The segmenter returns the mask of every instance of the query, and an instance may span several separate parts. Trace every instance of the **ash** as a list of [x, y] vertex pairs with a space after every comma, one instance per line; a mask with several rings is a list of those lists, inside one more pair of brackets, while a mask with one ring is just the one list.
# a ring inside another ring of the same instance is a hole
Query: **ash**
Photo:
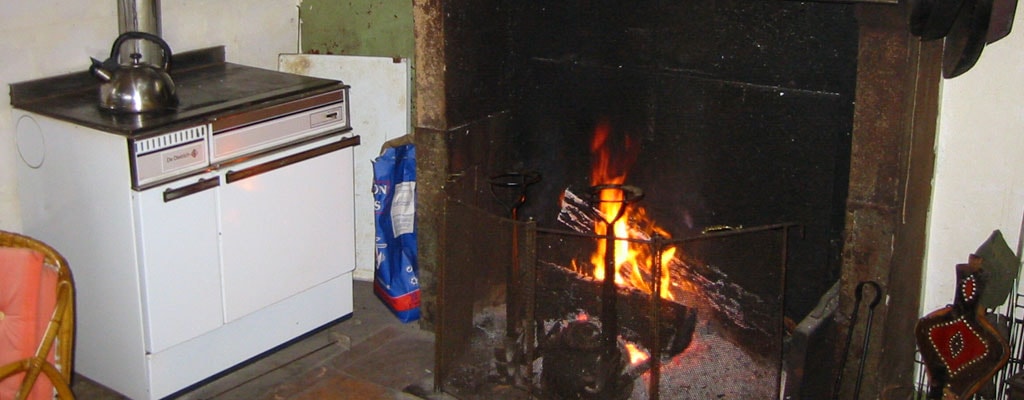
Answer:
[[[661, 363], [660, 399], [680, 400], [729, 399], [778, 399], [779, 377], [778, 366], [751, 356], [739, 346], [724, 338], [711, 323], [701, 322], [694, 333], [693, 342], [685, 351]], [[445, 384], [445, 391], [465, 400], [512, 400], [538, 398], [542, 368], [542, 359], [533, 361], [533, 375], [517, 383], [507, 375], [510, 365], [503, 365], [502, 360], [496, 360], [496, 349], [522, 348], [517, 344], [511, 343], [504, 337], [505, 315], [503, 306], [480, 309], [474, 317], [475, 328], [470, 347]], [[651, 375], [649, 370], [636, 380], [629, 400], [648, 400]], [[544, 325], [548, 329], [554, 321], [545, 321]]]
[[[690, 347], [661, 366], [660, 398], [673, 400], [698, 399], [778, 399], [779, 381], [780, 377], [778, 367], [751, 357], [740, 347], [723, 338], [707, 325], [702, 323], [694, 334], [694, 338]], [[639, 378], [630, 399], [648, 399], [651, 374], [647, 372]]]

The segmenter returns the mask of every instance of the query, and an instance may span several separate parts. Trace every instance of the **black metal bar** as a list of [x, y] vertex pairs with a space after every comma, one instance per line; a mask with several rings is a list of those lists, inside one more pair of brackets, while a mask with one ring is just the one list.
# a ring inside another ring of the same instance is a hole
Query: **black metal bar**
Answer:
[[870, 336], [871, 321], [870, 317], [873, 316], [874, 308], [880, 300], [881, 294], [881, 289], [879, 285], [872, 281], [863, 281], [856, 285], [854, 307], [850, 319], [844, 350], [840, 359], [838, 373], [833, 388], [832, 399], [837, 400], [840, 394], [843, 380], [843, 374], [853, 339], [853, 335], [858, 321], [858, 317], [863, 298], [863, 289], [865, 285], [869, 285], [875, 290], [875, 298], [868, 304], [869, 312], [869, 319], [865, 330], [863, 343], [862, 356], [854, 391], [854, 400], [858, 399], [864, 363], [863, 358], [868, 349], [867, 346]]
[[862, 352], [859, 364], [857, 377], [855, 382], [854, 399], [859, 399], [865, 365], [865, 359], [867, 358], [870, 344], [872, 326], [874, 311], [881, 299], [882, 295], [880, 285], [872, 281], [868, 281], [858, 284], [856, 296], [858, 299], [862, 296], [864, 285], [871, 286], [875, 292], [875, 296], [868, 305], [868, 314], [862, 342]]
[[525, 283], [521, 295], [524, 300], [523, 308], [525, 324], [523, 328], [525, 355], [523, 362], [525, 366], [524, 381], [527, 392], [528, 398], [533, 398], [534, 388], [532, 384], [532, 378], [534, 374], [533, 363], [536, 357], [536, 350], [537, 330], [540, 326], [536, 322], [536, 270], [537, 266], [536, 253], [536, 224], [531, 221], [527, 224], [526, 239], [529, 244], [526, 264], [522, 266], [524, 273], [523, 279]]
[[518, 300], [519, 276], [521, 272], [519, 267], [520, 259], [519, 251], [518, 206], [511, 208], [510, 215], [512, 222], [512, 260], [510, 268], [506, 268], [506, 308], [507, 312], [506, 321], [506, 338], [514, 338], [517, 336], [518, 327], [520, 320], [520, 314]]
[[[727, 231], [717, 231], [690, 237], [671, 239], [662, 239], [667, 244], [678, 244], [711, 240], [724, 237], [736, 236], [773, 230], [779, 230], [803, 227], [797, 223], [780, 223], [753, 227]], [[537, 228], [538, 233], [550, 234], [574, 237], [598, 239], [606, 239], [606, 235], [598, 235], [566, 230], [547, 228]], [[617, 241], [624, 241], [636, 243], [652, 243], [651, 239], [620, 237], [613, 237]]]
[[649, 389], [649, 400], [660, 400], [661, 337], [660, 333], [661, 319], [661, 282], [663, 273], [661, 259], [664, 247], [663, 238], [656, 233], [653, 238], [653, 245], [655, 250], [651, 276], [652, 274], [652, 289], [651, 312], [652, 318], [650, 359], [651, 371]]
[[615, 265], [615, 239], [613, 225], [614, 221], [608, 223], [606, 234], [606, 245], [604, 273], [605, 273], [602, 289], [602, 323], [609, 354], [615, 354], [617, 350], [618, 317], [617, 314], [617, 287], [615, 281], [616, 274]]
[[[519, 307], [519, 280], [521, 275], [518, 236], [518, 210], [527, 200], [527, 187], [540, 181], [541, 177], [540, 173], [533, 171], [525, 172], [510, 172], [490, 177], [488, 181], [492, 195], [497, 202], [508, 209], [510, 218], [513, 222], [512, 233], [512, 260], [511, 267], [506, 270], [506, 338], [517, 338], [520, 332], [521, 311]], [[495, 189], [503, 189], [512, 190], [511, 201], [499, 195]]]
[[[785, 301], [786, 299], [785, 293], [786, 268], [788, 260], [789, 233], [790, 227], [784, 227], [782, 233], [782, 245], [780, 258], [779, 262], [781, 267], [784, 272], [780, 278], [781, 282], [780, 284], [783, 289], [782, 300], [781, 300], [783, 315], [786, 305]], [[778, 370], [784, 375], [786, 374], [785, 365], [786, 354], [784, 352], [779, 358], [777, 365]], [[786, 389], [786, 381], [790, 380], [788, 379], [780, 379], [778, 383], [778, 393], [785, 393]], [[785, 329], [783, 320], [779, 322], [775, 329], [778, 329], [780, 333]], [[802, 226], [801, 233], [802, 235]]]
[[[519, 240], [519, 209], [527, 200], [527, 187], [542, 180], [539, 172], [511, 172], [493, 176], [488, 181], [493, 198], [508, 210], [512, 225], [511, 252], [511, 264], [506, 270], [505, 300], [506, 314], [506, 323], [504, 347], [502, 354], [503, 360], [509, 368], [506, 372], [511, 384], [525, 386], [528, 393], [532, 393], [532, 386], [528, 382], [532, 373], [533, 341], [535, 337], [532, 331], [533, 309], [527, 304], [532, 304], [533, 299], [525, 300], [523, 292], [531, 296], [533, 287], [523, 288], [524, 284], [535, 286], [535, 282], [526, 283], [528, 276], [532, 277], [536, 274], [522, 265]], [[502, 189], [506, 191], [499, 196], [498, 190]]]

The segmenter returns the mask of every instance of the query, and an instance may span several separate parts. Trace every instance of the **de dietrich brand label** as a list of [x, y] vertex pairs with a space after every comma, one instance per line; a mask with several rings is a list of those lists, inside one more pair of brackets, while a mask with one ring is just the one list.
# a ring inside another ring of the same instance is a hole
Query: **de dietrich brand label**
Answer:
[[197, 164], [206, 162], [205, 155], [200, 149], [205, 143], [196, 143], [194, 144], [180, 147], [168, 150], [160, 153], [162, 170], [165, 172], [170, 171], [177, 170]]

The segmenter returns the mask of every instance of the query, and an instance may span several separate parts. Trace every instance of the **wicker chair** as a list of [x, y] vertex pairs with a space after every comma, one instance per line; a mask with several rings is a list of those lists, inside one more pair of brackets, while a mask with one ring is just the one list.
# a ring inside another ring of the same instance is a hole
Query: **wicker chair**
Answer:
[[[15, 233], [0, 231], [0, 247], [28, 248], [42, 254], [44, 264], [56, 267], [56, 301], [50, 320], [43, 331], [42, 342], [34, 349], [34, 353], [29, 357], [14, 361], [0, 366], [0, 381], [10, 378], [17, 379], [17, 375], [23, 372], [16, 399], [20, 400], [27, 399], [41, 373], [46, 376], [56, 390], [59, 399], [75, 399], [70, 387], [73, 368], [74, 318], [74, 286], [70, 270], [64, 257], [49, 245], [30, 237]], [[52, 394], [46, 394], [45, 398], [52, 398]]]

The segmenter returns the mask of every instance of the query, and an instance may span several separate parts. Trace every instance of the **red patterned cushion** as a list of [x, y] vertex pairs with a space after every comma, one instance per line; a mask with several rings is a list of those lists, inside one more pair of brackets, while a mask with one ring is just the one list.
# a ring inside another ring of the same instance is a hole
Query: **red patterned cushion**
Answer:
[[[30, 249], [12, 248], [0, 248], [0, 365], [33, 356], [52, 314], [56, 301], [56, 289], [57, 273], [51, 268], [44, 267], [43, 255]], [[0, 399], [13, 398], [20, 384], [21, 373], [0, 382]], [[45, 376], [40, 375], [30, 399], [43, 399], [52, 398], [52, 385]]]
[[965, 321], [963, 316], [955, 320], [928, 329], [928, 337], [946, 368], [950, 377], [955, 377], [967, 367], [985, 358], [992, 349], [983, 337], [970, 325]]

